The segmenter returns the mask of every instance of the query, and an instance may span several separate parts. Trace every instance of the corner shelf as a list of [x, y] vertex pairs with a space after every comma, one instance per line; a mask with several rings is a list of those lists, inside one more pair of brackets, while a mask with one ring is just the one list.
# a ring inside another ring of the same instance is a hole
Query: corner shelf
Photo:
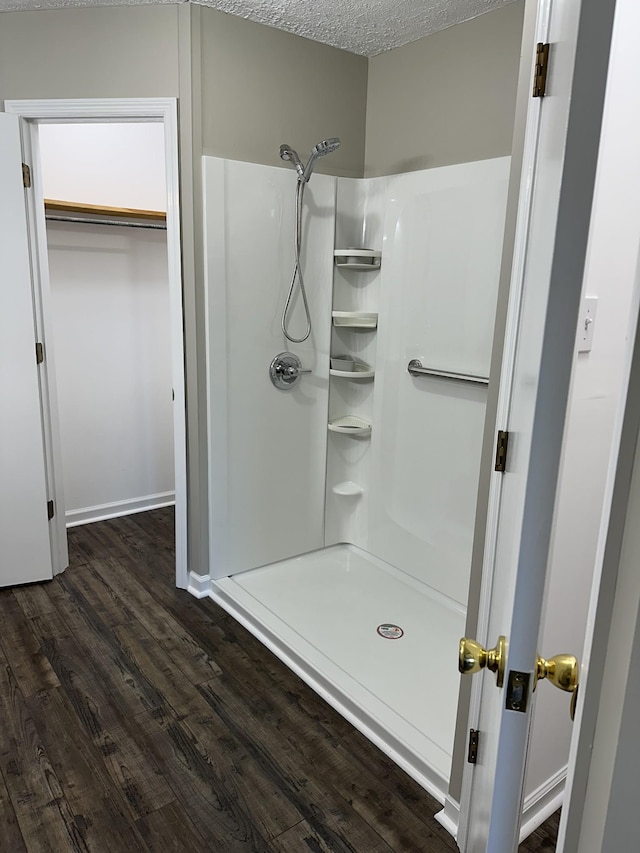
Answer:
[[334, 250], [334, 257], [336, 266], [340, 268], [362, 271], [374, 271], [379, 269], [381, 265], [381, 252], [373, 250], [367, 249], [345, 248], [347, 249]]
[[332, 311], [332, 320], [335, 327], [373, 330], [377, 328], [378, 318], [377, 312]]
[[350, 371], [341, 370], [330, 368], [329, 374], [335, 377], [355, 380], [360, 379], [369, 379], [374, 377], [376, 370], [363, 362], [354, 362], [354, 369]]
[[368, 436], [371, 432], [371, 424], [358, 416], [350, 415], [339, 417], [328, 422], [328, 428], [330, 431], [357, 436]]
[[364, 489], [353, 481], [345, 481], [340, 483], [339, 483], [332, 487], [332, 492], [337, 495], [358, 497], [363, 494]]

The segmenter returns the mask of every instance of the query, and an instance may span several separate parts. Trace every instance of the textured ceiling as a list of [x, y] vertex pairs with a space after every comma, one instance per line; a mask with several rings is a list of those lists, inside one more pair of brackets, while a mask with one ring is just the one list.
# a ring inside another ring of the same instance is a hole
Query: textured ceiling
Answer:
[[[372, 56], [477, 16], [485, 12], [508, 4], [514, 0], [194, 0], [200, 3], [240, 17], [271, 26], [361, 55]], [[150, 3], [171, 3], [177, 0], [0, 0], [0, 11], [28, 10], [108, 5], [142, 5]]]

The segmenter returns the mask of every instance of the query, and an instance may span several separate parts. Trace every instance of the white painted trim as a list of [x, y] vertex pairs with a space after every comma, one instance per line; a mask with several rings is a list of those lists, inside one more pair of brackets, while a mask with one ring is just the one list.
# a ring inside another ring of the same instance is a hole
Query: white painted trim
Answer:
[[439, 812], [434, 815], [436, 821], [442, 825], [450, 834], [455, 839], [457, 839], [460, 813], [460, 803], [454, 799], [449, 795], [447, 795], [444, 804], [444, 808]]
[[161, 508], [175, 504], [175, 492], [170, 491], [131, 499], [116, 501], [100, 505], [72, 510], [65, 512], [66, 527], [69, 528], [95, 522]]
[[567, 774], [567, 767], [566, 765], [525, 798], [521, 820], [519, 841], [523, 841], [549, 817], [562, 806], [564, 797], [565, 785]]
[[[510, 284], [497, 406], [496, 423], [498, 430], [507, 428], [514, 372], [519, 319], [524, 287], [524, 270], [530, 225], [540, 123], [541, 99], [530, 99], [527, 114], [520, 177]], [[488, 634], [494, 585], [498, 524], [502, 492], [503, 473], [494, 473], [490, 478], [482, 577], [477, 618], [477, 638], [488, 649], [494, 645]], [[461, 789], [461, 805], [459, 820], [460, 843], [465, 847], [469, 830], [469, 811], [474, 780], [474, 765], [465, 764]], [[534, 44], [545, 42], [550, 24], [550, 8], [548, 0], [538, 0]], [[473, 679], [469, 704], [468, 728], [479, 728], [482, 688], [482, 679]]]
[[190, 593], [195, 597], [199, 599], [210, 596], [211, 592], [211, 580], [209, 575], [199, 575], [194, 572], [190, 572], [187, 590]]
[[[173, 412], [175, 485], [176, 586], [186, 588], [188, 583], [186, 412], [183, 317], [179, 184], [178, 122], [176, 98], [117, 98], [105, 99], [6, 100], [4, 104], [5, 111], [19, 115], [21, 119], [36, 122], [51, 120], [58, 122], [85, 122], [94, 120], [129, 121], [163, 121], [164, 129], [167, 204], [167, 247], [171, 321], [171, 353], [174, 400]], [[35, 220], [36, 240], [42, 245], [46, 245], [43, 217], [41, 222]]]
[[57, 122], [74, 121], [84, 123], [92, 119], [125, 121], [156, 120], [163, 119], [176, 109], [177, 98], [106, 98], [104, 99], [51, 99], [5, 100], [4, 105], [5, 112], [17, 114], [23, 119], [34, 120], [42, 120], [51, 119]]
[[297, 650], [295, 642], [290, 643], [265, 626], [264, 622], [247, 608], [224, 588], [227, 577], [217, 580], [211, 580], [209, 597], [220, 606], [252, 634], [323, 699], [419, 784], [441, 803], [445, 802], [448, 781], [417, 756], [408, 744], [388, 730], [380, 720], [366, 709], [363, 704], [350, 696], [338, 685], [337, 681], [323, 674]]
[[[29, 250], [32, 274], [32, 291], [37, 340], [44, 344], [45, 356], [39, 371], [40, 404], [42, 416], [48, 499], [52, 499], [58, 510], [49, 524], [49, 531], [54, 575], [61, 573], [69, 564], [68, 548], [64, 513], [62, 509], [65, 505], [62, 470], [62, 460], [55, 362], [55, 351], [47, 344], [52, 338], [52, 315], [47, 243], [38, 236], [46, 233], [44, 206], [35, 202], [43, 197], [42, 178], [39, 169], [32, 169], [32, 191], [24, 192], [29, 226]], [[39, 162], [38, 136], [33, 126], [21, 121], [20, 126], [23, 161], [27, 163]]]
[[[552, 777], [525, 798], [522, 814], [519, 839], [521, 843], [563, 805], [565, 787], [567, 772], [566, 765]], [[433, 817], [451, 834], [454, 839], [458, 839], [458, 834], [460, 815], [460, 804], [447, 794], [444, 804], [444, 808]]]

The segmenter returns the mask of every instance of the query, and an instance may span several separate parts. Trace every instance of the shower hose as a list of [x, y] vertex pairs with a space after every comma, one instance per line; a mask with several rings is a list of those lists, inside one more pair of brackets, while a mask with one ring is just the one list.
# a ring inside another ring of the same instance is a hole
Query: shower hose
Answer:
[[[302, 242], [302, 212], [305, 186], [307, 182], [298, 179], [296, 190], [294, 242], [294, 254], [295, 258], [292, 278], [282, 316], [281, 327], [286, 338], [293, 343], [301, 343], [308, 339], [311, 332], [311, 319], [303, 277], [301, 266], [300, 257]], [[300, 291], [302, 296], [306, 317], [306, 330], [304, 336], [299, 338], [293, 337], [288, 330], [288, 315], [295, 290], [296, 278], [298, 279]]]

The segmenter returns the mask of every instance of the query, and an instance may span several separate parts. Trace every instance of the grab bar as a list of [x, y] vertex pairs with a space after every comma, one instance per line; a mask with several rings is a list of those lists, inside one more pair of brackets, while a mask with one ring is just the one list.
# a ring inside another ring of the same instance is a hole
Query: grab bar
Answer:
[[412, 359], [409, 363], [407, 369], [409, 373], [413, 376], [427, 375], [459, 381], [487, 385], [489, 381], [488, 377], [467, 374], [463, 374], [424, 367], [419, 359]]

